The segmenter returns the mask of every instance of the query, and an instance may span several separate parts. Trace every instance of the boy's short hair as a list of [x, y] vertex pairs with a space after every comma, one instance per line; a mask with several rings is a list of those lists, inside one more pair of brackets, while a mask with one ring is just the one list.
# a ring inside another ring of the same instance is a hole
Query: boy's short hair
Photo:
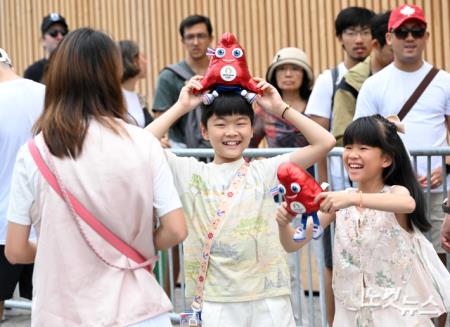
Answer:
[[233, 93], [228, 93], [226, 92], [221, 94], [216, 98], [212, 104], [208, 105], [201, 104], [202, 109], [201, 122], [206, 129], [207, 125], [207, 122], [214, 114], [219, 117], [227, 116], [235, 114], [243, 115], [248, 116], [251, 122], [252, 126], [254, 122], [254, 112], [252, 107], [243, 96]]
[[385, 36], [388, 31], [388, 23], [391, 11], [387, 11], [384, 13], [378, 14], [374, 16], [371, 20], [371, 29], [372, 39], [376, 39], [380, 45], [381, 48], [385, 46], [386, 44], [386, 40]]
[[209, 36], [212, 36], [212, 31], [213, 31], [211, 22], [209, 18], [205, 16], [199, 15], [193, 15], [186, 17], [180, 24], [179, 28], [179, 32], [182, 38], [184, 38], [184, 32], [186, 28], [189, 28], [195, 25], [202, 23], [206, 25]]
[[342, 35], [343, 31], [347, 29], [347, 28], [359, 26], [364, 27], [370, 27], [370, 22], [372, 18], [375, 14], [373, 11], [366, 8], [360, 7], [349, 7], [340, 11], [336, 18], [335, 23], [336, 36], [339, 37]]

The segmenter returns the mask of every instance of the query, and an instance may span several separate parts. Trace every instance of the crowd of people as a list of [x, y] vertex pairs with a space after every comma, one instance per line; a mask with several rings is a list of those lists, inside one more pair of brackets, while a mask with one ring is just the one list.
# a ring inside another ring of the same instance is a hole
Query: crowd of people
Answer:
[[[113, 40], [106, 33], [85, 27], [70, 31], [64, 16], [54, 12], [42, 18], [41, 39], [47, 56], [28, 67], [22, 77], [18, 76], [5, 49], [0, 49], [0, 258], [0, 319], [4, 310], [4, 301], [11, 298], [18, 284], [20, 296], [32, 300], [32, 326], [171, 326], [169, 313], [173, 308], [164, 285], [159, 285], [154, 274], [156, 264], [166, 266], [165, 257], [158, 258], [155, 253], [183, 244], [183, 261], [186, 297], [193, 300], [189, 326], [308, 326], [308, 311], [297, 312], [304, 295], [294, 296], [294, 289], [303, 283], [295, 271], [295, 252], [312, 240], [313, 224], [308, 224], [304, 241], [294, 241], [295, 219], [285, 201], [279, 206], [271, 191], [278, 185], [277, 168], [288, 161], [310, 172], [318, 181], [332, 184], [313, 199], [320, 207], [318, 216], [324, 232], [325, 286], [328, 326], [422, 326], [445, 325], [450, 307], [450, 275], [446, 267], [446, 252], [450, 252], [450, 180], [441, 157], [419, 158], [413, 166], [407, 150], [413, 147], [436, 148], [447, 147], [450, 128], [450, 74], [425, 61], [423, 56], [430, 34], [423, 10], [415, 5], [403, 5], [378, 14], [362, 6], [342, 9], [335, 19], [336, 36], [344, 52], [344, 61], [315, 77], [307, 55], [301, 48], [288, 47], [277, 50], [264, 78], [254, 77], [252, 81], [259, 92], [252, 103], [244, 92], [223, 88], [207, 103], [201, 95], [203, 76], [208, 73], [210, 57], [223, 58], [227, 49], [212, 49], [213, 30], [210, 18], [196, 14], [185, 18], [178, 29], [187, 57], [160, 70], [152, 106], [135, 90], [139, 80], [147, 77], [147, 58], [133, 40]], [[269, 158], [249, 160], [242, 155], [248, 147], [297, 148], [292, 152]], [[170, 149], [211, 147], [215, 152], [212, 161], [175, 155]], [[327, 159], [327, 153], [336, 145], [344, 147], [342, 158]], [[245, 59], [245, 49], [235, 48], [232, 56]], [[174, 266], [175, 277], [181, 268]], [[330, 226], [335, 225], [334, 240]]]

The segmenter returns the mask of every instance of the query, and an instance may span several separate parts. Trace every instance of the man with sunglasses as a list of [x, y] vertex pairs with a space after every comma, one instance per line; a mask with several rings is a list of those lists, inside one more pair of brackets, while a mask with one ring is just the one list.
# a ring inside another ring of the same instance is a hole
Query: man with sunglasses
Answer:
[[[392, 46], [394, 57], [394, 62], [376, 74], [367, 79], [363, 85], [358, 97], [354, 119], [375, 114], [379, 114], [385, 117], [392, 115], [398, 115], [403, 106], [431, 70], [432, 65], [422, 59], [430, 34], [427, 30], [427, 24], [422, 8], [412, 5], [402, 5], [392, 11], [389, 21], [386, 37], [387, 44]], [[450, 73], [440, 70], [431, 81], [402, 120], [405, 126], [406, 133], [401, 135], [403, 141], [407, 148], [435, 148], [448, 146], [447, 133], [450, 128]], [[430, 234], [432, 242], [441, 259], [445, 263], [445, 256], [444, 251], [440, 244], [440, 230], [444, 217], [441, 206], [443, 198], [447, 195], [447, 190], [443, 190], [443, 170], [441, 157], [431, 157], [430, 207], [431, 213], [430, 219], [432, 226]], [[418, 181], [427, 191], [427, 157], [417, 157], [417, 169]], [[447, 187], [450, 187], [450, 179], [447, 179]]]
[[66, 22], [65, 18], [58, 13], [51, 13], [44, 17], [41, 26], [41, 39], [42, 45], [47, 54], [45, 58], [37, 61], [31, 65], [25, 70], [24, 75], [25, 78], [33, 80], [37, 82], [43, 82], [43, 77], [48, 60], [49, 56], [53, 52], [64, 37], [68, 32], [68, 26]]

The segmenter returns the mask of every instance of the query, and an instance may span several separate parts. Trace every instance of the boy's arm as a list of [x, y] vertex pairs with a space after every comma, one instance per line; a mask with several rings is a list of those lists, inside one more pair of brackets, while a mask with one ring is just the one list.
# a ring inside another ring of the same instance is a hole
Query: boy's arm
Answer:
[[[313, 221], [311, 217], [307, 223], [306, 233], [306, 237], [304, 241], [297, 242], [293, 240], [293, 236], [295, 232], [294, 228], [290, 224], [294, 218], [294, 216], [290, 215], [286, 209], [286, 202], [283, 202], [279, 209], [278, 207], [276, 218], [278, 224], [280, 241], [284, 249], [288, 252], [294, 252], [301, 248], [308, 242], [312, 239], [312, 231]], [[334, 219], [336, 214], [331, 214], [319, 212], [318, 214], [321, 226], [324, 230]]]
[[253, 78], [258, 82], [258, 86], [263, 92], [262, 96], [258, 95], [257, 100], [257, 104], [264, 108], [269, 112], [288, 121], [296, 127], [307, 139], [310, 145], [299, 149], [291, 154], [290, 159], [293, 162], [305, 168], [309, 167], [329, 152], [335, 144], [335, 139], [328, 131], [304, 115], [293, 109], [284, 102], [276, 89], [264, 80], [259, 78]]
[[161, 139], [166, 133], [173, 124], [182, 116], [187, 113], [191, 111], [200, 104], [202, 100], [201, 96], [192, 94], [194, 89], [200, 90], [202, 87], [199, 81], [204, 77], [196, 75], [192, 78], [182, 89], [179, 96], [178, 101], [170, 108], [144, 129], [151, 132], [157, 139]]

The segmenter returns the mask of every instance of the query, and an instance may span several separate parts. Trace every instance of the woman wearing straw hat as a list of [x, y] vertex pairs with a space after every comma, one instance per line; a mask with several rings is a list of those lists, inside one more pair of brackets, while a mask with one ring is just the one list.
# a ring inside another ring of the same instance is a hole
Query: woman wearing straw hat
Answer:
[[[306, 55], [302, 50], [292, 47], [280, 49], [274, 57], [272, 63], [268, 68], [266, 75], [266, 80], [274, 86], [279, 92], [285, 102], [298, 111], [303, 113], [310, 95], [314, 79], [312, 70]], [[256, 108], [256, 119], [252, 144], [256, 147], [265, 136], [269, 147], [303, 147], [309, 145], [304, 136], [293, 126], [286, 121], [270, 114], [266, 112], [261, 108]]]

